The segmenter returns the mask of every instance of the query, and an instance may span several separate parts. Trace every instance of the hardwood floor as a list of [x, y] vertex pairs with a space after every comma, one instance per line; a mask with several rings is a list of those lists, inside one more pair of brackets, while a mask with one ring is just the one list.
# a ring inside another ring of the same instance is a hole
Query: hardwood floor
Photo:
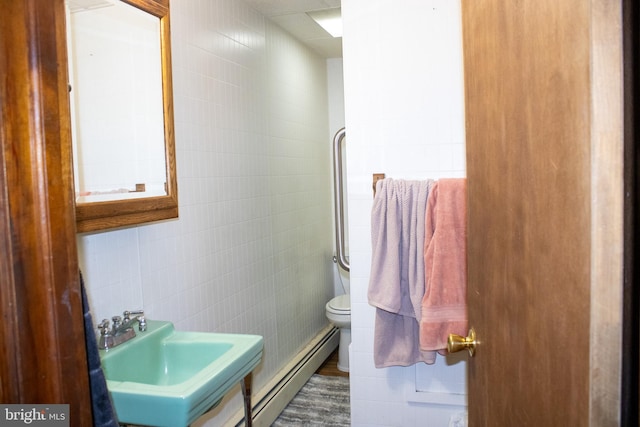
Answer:
[[349, 377], [349, 373], [340, 371], [337, 367], [338, 357], [338, 350], [335, 350], [327, 359], [318, 369], [316, 373], [320, 375], [330, 376], [334, 376]]

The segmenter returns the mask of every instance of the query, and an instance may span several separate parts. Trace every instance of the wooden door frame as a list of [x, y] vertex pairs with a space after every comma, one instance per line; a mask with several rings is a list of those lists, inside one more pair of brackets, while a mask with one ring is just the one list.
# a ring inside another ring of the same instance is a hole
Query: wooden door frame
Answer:
[[624, 230], [625, 248], [624, 267], [622, 375], [621, 426], [637, 426], [639, 422], [639, 403], [640, 312], [640, 289], [638, 285], [638, 269], [639, 257], [640, 212], [638, 208], [639, 194], [640, 171], [638, 167], [640, 154], [636, 124], [640, 119], [640, 109], [635, 106], [639, 98], [640, 88], [638, 77], [640, 56], [639, 52], [640, 46], [640, 7], [636, 0], [624, 0], [623, 6], [624, 34], [624, 92], [625, 188], [625, 218]]
[[77, 256], [71, 160], [64, 0], [0, 0], [3, 16], [0, 22], [0, 149], [0, 303], [2, 318], [0, 330], [0, 402], [31, 404], [69, 404], [71, 425], [83, 426], [92, 425], [92, 418]]

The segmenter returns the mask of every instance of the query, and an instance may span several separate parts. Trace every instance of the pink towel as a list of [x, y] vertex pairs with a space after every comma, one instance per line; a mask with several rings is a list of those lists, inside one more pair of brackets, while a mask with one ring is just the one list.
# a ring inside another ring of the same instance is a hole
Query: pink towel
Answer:
[[429, 195], [425, 217], [425, 238], [424, 249], [425, 271], [425, 291], [422, 301], [422, 315], [420, 325], [420, 349], [424, 351], [438, 351], [442, 354], [446, 354], [447, 340], [449, 333], [467, 336], [466, 283], [467, 279], [466, 256], [466, 179], [461, 179], [441, 179], [435, 183]]
[[428, 363], [435, 363], [435, 352], [420, 352], [419, 347], [419, 326], [421, 303], [425, 288], [423, 247], [425, 234], [424, 221], [429, 189], [433, 181], [413, 181], [395, 180], [388, 178], [378, 182], [372, 210], [372, 261], [368, 295], [368, 302], [376, 308], [374, 335], [374, 363], [377, 368], [392, 366], [407, 366], [422, 361]]

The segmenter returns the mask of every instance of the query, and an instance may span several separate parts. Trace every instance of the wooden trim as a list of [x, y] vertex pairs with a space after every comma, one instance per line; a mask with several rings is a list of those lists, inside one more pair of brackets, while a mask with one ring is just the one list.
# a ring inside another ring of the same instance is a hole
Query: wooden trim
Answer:
[[[18, 339], [15, 288], [16, 289], [12, 242], [11, 217], [7, 170], [3, 166], [7, 163], [4, 155], [5, 149], [6, 128], [9, 123], [5, 120], [7, 116], [4, 102], [0, 104], [0, 125], [3, 131], [0, 135], [0, 143], [2, 148], [0, 152], [0, 284], [0, 308], [3, 320], [0, 324], [0, 375], [3, 379], [0, 383], [0, 402], [18, 402], [21, 394], [21, 387], [19, 361], [13, 349], [13, 345]], [[5, 55], [0, 51], [0, 74], [6, 69]], [[4, 99], [4, 93], [6, 93], [5, 80], [0, 80], [0, 97]]]
[[0, 197], [0, 249], [1, 306], [3, 319], [0, 328], [2, 351], [0, 355], [0, 400], [4, 403], [66, 403], [70, 405], [71, 425], [83, 426], [92, 425], [92, 419], [77, 257], [73, 195], [66, 60], [64, 0], [0, 0], [3, 17], [0, 23], [0, 98]]
[[168, 15], [169, 11], [169, 0], [121, 0], [125, 3], [129, 4], [142, 10], [152, 14], [157, 17], [162, 18]]
[[638, 210], [640, 173], [638, 161], [640, 157], [637, 127], [636, 123], [640, 122], [640, 109], [635, 106], [640, 98], [639, 70], [638, 65], [640, 58], [640, 30], [639, 26], [640, 8], [636, 0], [623, 0], [624, 63], [624, 111], [625, 121], [624, 125], [625, 165], [625, 214], [624, 235], [625, 241], [624, 256], [625, 262], [624, 269], [625, 283], [623, 297], [623, 310], [622, 383], [621, 426], [638, 426], [640, 421], [639, 412], [639, 379], [640, 289], [638, 285], [638, 270], [636, 266], [640, 265], [638, 246], [640, 242], [640, 210]]

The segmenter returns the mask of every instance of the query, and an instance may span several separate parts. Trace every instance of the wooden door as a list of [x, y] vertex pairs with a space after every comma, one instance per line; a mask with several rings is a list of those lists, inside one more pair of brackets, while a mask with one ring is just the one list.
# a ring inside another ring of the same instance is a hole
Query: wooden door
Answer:
[[479, 343], [475, 357], [469, 362], [469, 414], [471, 426], [558, 426], [617, 425], [619, 413], [620, 292], [622, 284], [622, 165], [621, 8], [617, 1], [591, 0], [462, 0], [467, 144], [468, 206], [468, 285], [469, 325], [475, 328]]

